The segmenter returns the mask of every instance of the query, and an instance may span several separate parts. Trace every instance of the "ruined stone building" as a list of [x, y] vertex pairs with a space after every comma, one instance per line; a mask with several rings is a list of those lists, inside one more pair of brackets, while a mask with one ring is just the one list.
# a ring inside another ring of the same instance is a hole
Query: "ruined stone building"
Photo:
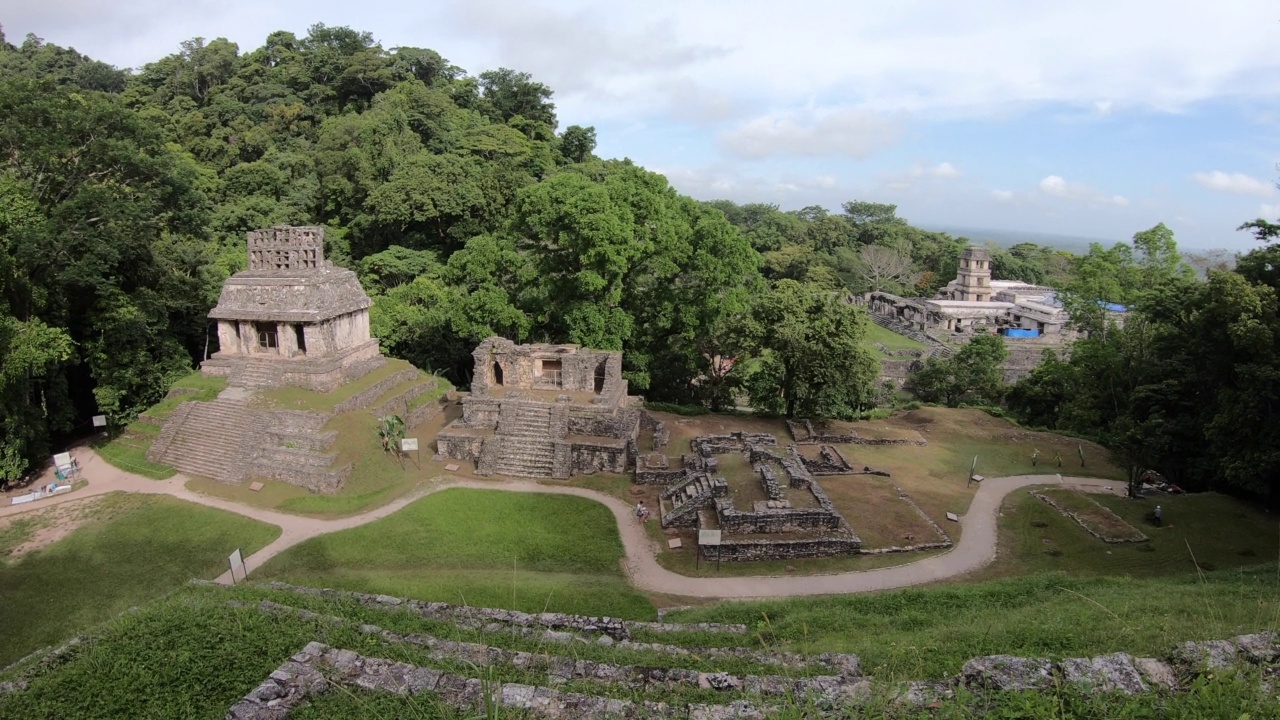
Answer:
[[1069, 318], [1052, 288], [1016, 281], [992, 281], [990, 253], [984, 248], [972, 245], [964, 250], [959, 261], [957, 278], [940, 291], [934, 299], [906, 298], [883, 292], [873, 292], [860, 299], [874, 315], [900, 325], [902, 329], [962, 333], [1001, 331], [1012, 336], [1049, 337], [1062, 335]]
[[[368, 312], [371, 302], [352, 271], [329, 266], [323, 256], [323, 227], [281, 227], [248, 232], [248, 269], [229, 277], [209, 318], [217, 321], [219, 349], [200, 366], [204, 374], [227, 378], [229, 387], [211, 402], [184, 402], [168, 417], [148, 453], [148, 459], [177, 468], [181, 472], [233, 483], [252, 477], [271, 478], [323, 492], [338, 490], [350, 472], [350, 467], [333, 467], [336, 455], [330, 452], [337, 432], [322, 430], [332, 413], [272, 410], [252, 406], [254, 390], [294, 386], [327, 394], [385, 364], [376, 339], [370, 337]], [[390, 376], [379, 384], [388, 386], [416, 379], [416, 368]], [[368, 401], [376, 399], [376, 392], [368, 392]]]
[[203, 373], [228, 377], [230, 384], [251, 387], [296, 386], [327, 393], [351, 378], [379, 354], [378, 341], [370, 337], [368, 309], [372, 304], [353, 271], [332, 267], [323, 257], [323, 227], [278, 227], [248, 232], [248, 269], [226, 280], [217, 304], [208, 316], [218, 324], [219, 351], [202, 364]]
[[601, 471], [624, 473], [635, 454], [641, 399], [627, 395], [628, 383], [622, 376], [622, 352], [589, 350], [575, 345], [534, 344], [521, 346], [500, 337], [487, 338], [473, 352], [475, 365], [470, 396], [463, 398], [463, 414], [436, 436], [438, 452], [448, 458], [475, 461], [477, 474], [565, 478], [577, 473]]

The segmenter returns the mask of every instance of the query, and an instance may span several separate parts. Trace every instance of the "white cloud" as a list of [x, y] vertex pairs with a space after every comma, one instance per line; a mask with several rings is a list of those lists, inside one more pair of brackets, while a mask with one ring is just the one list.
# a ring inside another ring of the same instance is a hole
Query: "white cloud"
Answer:
[[991, 193], [992, 197], [997, 200], [1002, 202], [1011, 200], [1014, 196], [1013, 191], [1003, 190], [993, 190]]
[[1113, 109], [1113, 102], [1109, 100], [1100, 100], [1093, 103], [1094, 108], [1098, 114], [1103, 116], [1110, 115]]
[[1195, 173], [1192, 177], [1201, 186], [1211, 190], [1232, 194], [1249, 195], [1261, 197], [1270, 197], [1276, 195], [1276, 187], [1272, 183], [1240, 173], [1228, 173], [1221, 171]]
[[1265, 219], [1280, 219], [1280, 203], [1275, 204], [1264, 204], [1260, 205], [1260, 216]]
[[1042, 179], [1038, 185], [1040, 191], [1047, 195], [1065, 199], [1089, 201], [1125, 207], [1129, 205], [1129, 201], [1126, 197], [1117, 194], [1109, 195], [1102, 193], [1083, 183], [1070, 182], [1057, 175], [1049, 175]]
[[909, 175], [914, 178], [924, 177], [928, 177], [940, 179], [953, 179], [961, 176], [961, 171], [949, 162], [942, 162], [937, 165], [931, 166], [922, 166], [918, 165], [914, 167], [909, 171]]
[[1050, 175], [1041, 180], [1039, 184], [1041, 191], [1054, 196], [1064, 197], [1068, 195], [1068, 190], [1066, 181], [1062, 177], [1055, 175]]
[[776, 154], [816, 157], [842, 155], [862, 160], [877, 151], [895, 143], [902, 135], [901, 124], [879, 115], [849, 108], [830, 110], [807, 110], [803, 112], [772, 114], [760, 116], [722, 135], [721, 142], [724, 148], [732, 154], [747, 159], [762, 159]]

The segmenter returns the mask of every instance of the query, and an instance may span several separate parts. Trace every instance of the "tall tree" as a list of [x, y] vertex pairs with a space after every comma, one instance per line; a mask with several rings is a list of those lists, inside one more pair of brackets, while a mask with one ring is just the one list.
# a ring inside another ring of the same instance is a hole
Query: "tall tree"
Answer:
[[824, 288], [791, 280], [782, 280], [759, 299], [754, 316], [758, 329], [759, 365], [747, 382], [752, 405], [759, 411], [783, 414], [788, 417], [848, 417], [874, 403], [874, 382], [879, 373], [878, 363], [865, 345], [869, 321], [862, 309], [847, 304]]

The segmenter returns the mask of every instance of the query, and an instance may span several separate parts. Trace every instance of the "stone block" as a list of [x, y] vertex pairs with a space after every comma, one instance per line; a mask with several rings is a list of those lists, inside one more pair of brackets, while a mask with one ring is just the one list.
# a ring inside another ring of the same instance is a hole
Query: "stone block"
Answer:
[[1024, 658], [1007, 655], [995, 655], [971, 659], [963, 666], [960, 677], [961, 682], [968, 688], [1002, 691], [1040, 690], [1049, 689], [1053, 685], [1052, 664], [1048, 659], [1038, 658]]
[[1187, 642], [1179, 646], [1175, 652], [1173, 659], [1176, 664], [1190, 671], [1218, 670], [1230, 667], [1236, 661], [1239, 650], [1236, 645], [1228, 641], [1220, 640], [1209, 640], [1211, 641]]
[[1086, 659], [1075, 658], [1063, 660], [1060, 665], [1064, 680], [1089, 692], [1117, 692], [1129, 695], [1144, 693], [1147, 689], [1131, 656], [1123, 653], [1114, 654]]
[[682, 540], [679, 538], [673, 538], [668, 540], [668, 547], [673, 550], [682, 548]]
[[1134, 658], [1134, 665], [1141, 673], [1148, 684], [1160, 687], [1170, 691], [1177, 688], [1177, 681], [1175, 673], [1169, 665], [1159, 660], [1152, 658]]
[[249, 489], [253, 492], [258, 492], [262, 490], [265, 484], [259, 481], [255, 481], [250, 484]]

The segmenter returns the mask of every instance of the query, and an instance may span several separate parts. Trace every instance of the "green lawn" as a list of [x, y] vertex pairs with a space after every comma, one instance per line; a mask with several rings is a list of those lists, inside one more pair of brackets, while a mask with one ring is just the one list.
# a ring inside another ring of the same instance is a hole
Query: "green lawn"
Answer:
[[613, 514], [602, 505], [582, 498], [452, 488], [417, 501], [391, 516], [357, 528], [312, 539], [273, 559], [256, 574], [257, 579], [279, 579], [304, 585], [323, 586], [483, 606], [499, 606], [531, 611], [549, 610], [637, 618], [653, 616], [652, 604], [628, 585], [619, 565], [622, 549]]
[[143, 415], [162, 420], [167, 418], [181, 403], [190, 401], [205, 402], [214, 400], [220, 392], [227, 387], [227, 379], [223, 377], [208, 376], [197, 370], [172, 384], [171, 389], [180, 389], [194, 391], [167, 397], [144, 412]]
[[193, 577], [212, 578], [225, 569], [227, 556], [238, 546], [248, 555], [277, 537], [280, 529], [218, 510], [203, 507], [164, 497], [111, 495], [106, 498], [101, 517], [87, 522], [61, 541], [0, 567], [0, 605], [7, 620], [0, 622], [0, 667], [38, 648], [64, 640], [135, 605], [143, 604], [167, 593]]
[[896, 333], [873, 323], [868, 323], [869, 327], [866, 342], [874, 347], [874, 343], [879, 343], [891, 350], [924, 350], [928, 345]]
[[159, 426], [140, 421], [135, 421], [121, 431], [101, 441], [93, 442], [93, 449], [107, 462], [120, 469], [149, 478], [161, 480], [171, 477], [178, 472], [173, 467], [148, 460], [147, 454], [154, 440], [161, 430]]
[[1076, 657], [1121, 651], [1139, 654], [1163, 654], [1184, 640], [1225, 638], [1246, 632], [1280, 628], [1280, 582], [1275, 565], [1209, 575], [1203, 578], [1193, 574], [1151, 578], [1076, 578], [1061, 572], [978, 583], [944, 585], [871, 594], [761, 602], [727, 603], [670, 614], [672, 621], [747, 622], [762, 639], [806, 652], [841, 651], [858, 653], [869, 671], [892, 678], [943, 677], [955, 674], [969, 657], [1003, 653], [1027, 656]]
[[[1109, 494], [1092, 494], [1088, 496], [1151, 538], [1148, 542], [1107, 544], [1099, 541], [1073, 521], [1024, 491], [1007, 496], [1001, 520], [1001, 552], [996, 564], [984, 572], [984, 577], [1042, 571], [1061, 571], [1076, 575], [1123, 575], [1139, 577], [1197, 572], [1197, 565], [1212, 576], [1236, 568], [1270, 562], [1274, 572], [1280, 559], [1280, 519], [1227, 496], [1211, 493], [1159, 497], [1135, 501]], [[1163, 507], [1165, 522], [1161, 529], [1146, 523], [1144, 518], [1158, 503]]]

